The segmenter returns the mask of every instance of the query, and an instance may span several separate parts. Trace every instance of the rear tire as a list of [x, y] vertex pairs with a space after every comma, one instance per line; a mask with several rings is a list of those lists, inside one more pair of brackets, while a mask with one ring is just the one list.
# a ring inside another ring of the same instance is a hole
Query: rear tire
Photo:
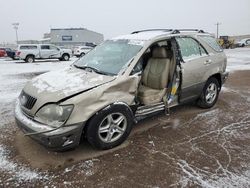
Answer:
[[35, 60], [35, 59], [33, 55], [29, 55], [25, 58], [25, 62], [29, 63], [33, 63]]
[[61, 59], [59, 60], [65, 61], [69, 61], [70, 57], [68, 54], [63, 54]]
[[82, 53], [81, 52], [80, 57], [82, 57], [86, 54], [84, 53]]
[[209, 78], [203, 89], [202, 93], [199, 99], [198, 100], [197, 105], [202, 108], [210, 108], [214, 106], [217, 101], [219, 94], [220, 89], [220, 85], [217, 79], [213, 77]]
[[131, 112], [125, 107], [121, 105], [116, 105], [114, 106], [109, 107], [111, 108], [101, 110], [92, 117], [88, 123], [86, 131], [86, 136], [89, 143], [96, 148], [106, 150], [104, 149], [109, 149], [119, 145], [124, 142], [129, 135], [131, 131], [133, 124], [133, 120], [131, 114]]

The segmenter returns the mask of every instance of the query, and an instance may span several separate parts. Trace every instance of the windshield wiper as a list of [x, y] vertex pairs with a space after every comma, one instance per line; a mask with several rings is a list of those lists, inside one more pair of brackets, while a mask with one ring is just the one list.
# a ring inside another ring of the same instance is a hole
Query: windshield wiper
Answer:
[[110, 73], [102, 71], [99, 70], [99, 69], [89, 66], [83, 66], [73, 65], [77, 68], [82, 69], [86, 70], [84, 69], [89, 69], [99, 74], [105, 75], [109, 75], [114, 76], [115, 74]]

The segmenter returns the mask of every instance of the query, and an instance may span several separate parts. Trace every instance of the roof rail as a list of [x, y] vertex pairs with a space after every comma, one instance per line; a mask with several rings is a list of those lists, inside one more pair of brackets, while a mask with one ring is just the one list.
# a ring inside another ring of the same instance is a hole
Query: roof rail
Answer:
[[171, 29], [149, 29], [145, 30], [141, 30], [132, 32], [131, 34], [135, 34], [143, 32], [154, 31], [159, 31], [168, 32], [172, 32], [175, 30]]
[[182, 31], [191, 31], [201, 33], [205, 33], [204, 30], [194, 29], [174, 29], [176, 30], [172, 31], [172, 34], [178, 34]]
[[131, 34], [135, 34], [143, 32], [154, 31], [160, 31], [167, 32], [171, 32], [171, 34], [178, 34], [182, 31], [186, 32], [185, 31], [189, 32], [188, 31], [201, 33], [205, 33], [204, 30], [194, 29], [148, 29], [146, 30], [140, 30], [132, 32]]

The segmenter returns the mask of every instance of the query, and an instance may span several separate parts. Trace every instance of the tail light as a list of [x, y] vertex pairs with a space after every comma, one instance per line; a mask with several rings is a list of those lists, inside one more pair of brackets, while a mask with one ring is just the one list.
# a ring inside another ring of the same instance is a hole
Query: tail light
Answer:
[[18, 56], [22, 53], [19, 51], [17, 51], [16, 54]]

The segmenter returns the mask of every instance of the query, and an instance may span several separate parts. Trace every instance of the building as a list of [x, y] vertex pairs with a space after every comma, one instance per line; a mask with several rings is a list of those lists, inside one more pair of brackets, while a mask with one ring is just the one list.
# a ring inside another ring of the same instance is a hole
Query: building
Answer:
[[85, 45], [89, 43], [95, 44], [97, 45], [103, 42], [104, 38], [103, 34], [98, 33], [84, 28], [63, 28], [61, 29], [51, 29], [50, 34], [50, 35], [47, 34], [46, 36], [50, 36], [50, 42], [58, 46], [70, 46]]

